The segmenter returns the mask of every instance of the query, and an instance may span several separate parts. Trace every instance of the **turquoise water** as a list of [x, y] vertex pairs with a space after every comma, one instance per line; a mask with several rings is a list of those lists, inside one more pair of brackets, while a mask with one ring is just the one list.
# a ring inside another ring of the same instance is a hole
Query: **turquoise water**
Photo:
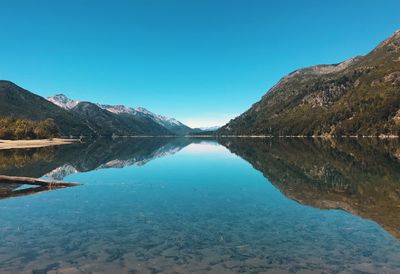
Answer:
[[[325, 209], [319, 208], [303, 197], [293, 197], [278, 182], [267, 179], [277, 176], [287, 179], [288, 183], [304, 182], [296, 177], [290, 177], [288, 166], [282, 172], [275, 167], [276, 175], [258, 166], [277, 167], [275, 162], [257, 163], [268, 156], [248, 159], [225, 141], [220, 144], [213, 140], [199, 141], [168, 140], [160, 143], [140, 146], [153, 148], [139, 155], [132, 152], [125, 154], [124, 150], [110, 151], [113, 157], [98, 162], [89, 168], [87, 162], [93, 162], [92, 148], [78, 148], [63, 162], [58, 156], [46, 158], [50, 170], [43, 170], [41, 177], [61, 176], [64, 181], [82, 182], [82, 186], [39, 193], [29, 196], [0, 200], [0, 273], [371, 273], [400, 273], [400, 245], [395, 229], [388, 224], [396, 221], [367, 218], [362, 214], [364, 208], [350, 209]], [[381, 168], [390, 176], [384, 167], [393, 167], [394, 178], [398, 178], [398, 166], [394, 160]], [[38, 161], [37, 157], [14, 170], [7, 166], [10, 173], [17, 172]], [[57, 165], [71, 171], [54, 176]], [[253, 144], [235, 144], [248, 152]], [[342, 182], [346, 174], [336, 174], [334, 178]], [[68, 154], [59, 147], [59, 151], [50, 151], [56, 155]], [[267, 149], [279, 145], [261, 143]], [[279, 156], [279, 164], [288, 158]], [[340, 202], [347, 201], [348, 197], [341, 196]], [[305, 195], [312, 199], [308, 188]], [[326, 193], [332, 195], [333, 190], [329, 189]], [[123, 146], [135, 146], [125, 142]], [[26, 155], [38, 152], [30, 150]], [[397, 188], [399, 182], [392, 182]]]

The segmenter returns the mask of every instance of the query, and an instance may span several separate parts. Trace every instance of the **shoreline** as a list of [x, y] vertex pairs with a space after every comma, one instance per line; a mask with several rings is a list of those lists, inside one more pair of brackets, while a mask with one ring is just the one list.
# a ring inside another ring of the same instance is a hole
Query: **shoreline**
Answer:
[[69, 139], [56, 138], [52, 139], [48, 139], [26, 140], [6, 140], [0, 139], [0, 150], [10, 149], [25, 148], [34, 148], [51, 146], [71, 144], [80, 140], [78, 139]]
[[400, 138], [400, 136], [398, 135], [386, 135], [380, 134], [382, 135], [344, 135], [340, 136], [328, 135], [314, 135], [310, 136], [304, 135], [281, 135], [277, 136], [273, 135], [217, 135], [217, 137], [226, 138], [301, 138], [308, 139], [306, 138], [319, 139], [340, 139], [351, 138], [355, 139], [360, 138], [365, 138], [386, 139], [396, 139]]
[[[154, 136], [146, 135], [138, 136], [140, 135], [132, 136], [114, 136], [110, 139], [127, 138], [195, 138], [207, 138], [207, 139], [211, 138], [215, 139], [224, 138], [250, 138], [271, 139], [275, 138], [280, 139], [323, 139], [327, 140], [332, 139], [377, 139], [381, 140], [386, 139], [392, 140], [395, 139], [399, 140], [400, 136], [396, 135], [384, 135], [382, 134], [378, 136], [332, 136], [328, 135], [314, 136], [283, 136], [261, 135], [194, 135], [174, 136], [170, 135]], [[23, 140], [12, 140], [0, 139], [0, 150], [14, 149], [23, 148], [35, 148], [53, 146], [72, 144], [72, 143], [81, 142], [81, 139], [57, 138], [47, 139]]]

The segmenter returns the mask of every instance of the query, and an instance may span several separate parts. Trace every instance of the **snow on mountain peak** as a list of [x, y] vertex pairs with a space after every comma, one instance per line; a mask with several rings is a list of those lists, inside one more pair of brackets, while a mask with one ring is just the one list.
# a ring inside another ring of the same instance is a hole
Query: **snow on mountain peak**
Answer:
[[[178, 127], [182, 127], [189, 128], [177, 120], [173, 118], [171, 118], [156, 114], [142, 107], [133, 108], [122, 105], [95, 104], [99, 107], [115, 114], [121, 114], [125, 113], [127, 114], [145, 116], [151, 119], [155, 122], [169, 129]], [[65, 109], [71, 109], [75, 107], [81, 101], [73, 100], [69, 98], [63, 94], [57, 94], [53, 96], [47, 97], [47, 100]]]
[[48, 97], [47, 96], [47, 100], [51, 102], [56, 105], [65, 109], [71, 109], [77, 105], [80, 101], [73, 100], [68, 98], [68, 97], [63, 94], [56, 94], [56, 95]]
[[185, 125], [173, 118], [171, 118], [156, 114], [142, 107], [138, 107], [134, 109], [134, 110], [140, 113], [142, 113], [151, 116], [152, 119], [158, 123], [168, 128], [168, 127], [175, 126], [185, 126]]
[[106, 110], [116, 114], [126, 113], [133, 114], [133, 109], [125, 106], [123, 105], [111, 105], [97, 104], [99, 107]]

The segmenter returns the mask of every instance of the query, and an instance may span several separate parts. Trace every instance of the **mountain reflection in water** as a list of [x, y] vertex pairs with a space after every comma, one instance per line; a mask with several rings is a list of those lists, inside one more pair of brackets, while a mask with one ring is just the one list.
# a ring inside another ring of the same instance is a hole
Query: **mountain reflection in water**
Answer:
[[114, 140], [100, 139], [92, 142], [45, 148], [0, 151], [0, 174], [60, 179], [82, 183], [80, 187], [47, 192], [27, 197], [20, 197], [48, 190], [37, 188], [27, 189], [18, 185], [0, 184], [0, 198], [19, 197], [1, 200], [0, 247], [0, 273], [9, 273], [255, 273], [397, 273], [400, 268], [399, 214], [400, 208], [400, 178], [399, 147], [397, 141], [342, 139], [344, 140], [296, 139], [222, 138], [218, 140], [191, 138], [128, 138]]
[[44, 176], [54, 179], [61, 180], [66, 176], [73, 173], [85, 172], [97, 169], [108, 168], [121, 168], [132, 165], [142, 165], [156, 158], [174, 154], [184, 147], [194, 142], [198, 142], [202, 141], [185, 138], [121, 138], [112, 140], [106, 138], [84, 143], [77, 143], [63, 146], [39, 148], [21, 149], [0, 150], [0, 174], [19, 176], [39, 177]]
[[286, 196], [302, 204], [322, 209], [342, 209], [355, 215], [375, 221], [394, 236], [400, 239], [400, 147], [398, 141], [366, 140], [357, 141], [352, 139], [331, 140], [311, 139], [222, 139], [221, 143], [231, 151], [252, 164], [254, 168], [262, 172], [265, 177]]
[[[262, 172], [267, 179], [286, 196], [302, 204], [322, 209], [341, 209], [364, 218], [373, 220], [394, 236], [400, 239], [400, 147], [398, 141], [340, 139], [330, 141], [318, 139], [292, 139], [228, 138], [220, 138], [218, 142], [251, 164], [256, 169]], [[127, 138], [113, 140], [101, 139], [88, 143], [54, 147], [25, 149], [4, 150], [0, 151], [0, 174], [37, 177], [44, 176], [59, 180], [70, 174], [105, 168], [121, 168], [133, 165], [142, 165], [156, 158], [171, 155], [192, 143], [203, 141], [196, 138]], [[0, 195], [5, 195], [19, 186], [3, 186], [0, 190]]]
[[[270, 139], [248, 138], [222, 138], [218, 141], [231, 151], [252, 164], [254, 168], [262, 172], [267, 179], [289, 198], [304, 204], [323, 209], [342, 209], [356, 215], [375, 221], [396, 237], [400, 239], [400, 177], [400, 147], [397, 141], [339, 139], [330, 141], [318, 139]], [[0, 174], [38, 177], [45, 176], [59, 180], [70, 174], [105, 168], [120, 168], [132, 165], [142, 165], [156, 158], [173, 154], [190, 144], [203, 140], [186, 138], [130, 138], [117, 140], [99, 139], [94, 142], [54, 147], [6, 150], [0, 151]]]

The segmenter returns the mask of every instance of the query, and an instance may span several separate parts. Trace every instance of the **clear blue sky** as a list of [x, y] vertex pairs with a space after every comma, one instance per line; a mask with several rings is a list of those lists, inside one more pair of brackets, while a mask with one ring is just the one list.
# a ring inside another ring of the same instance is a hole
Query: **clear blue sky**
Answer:
[[71, 98], [95, 102], [145, 107], [157, 113], [174, 117], [193, 126], [209, 126], [223, 123], [246, 110], [284, 75], [298, 68], [321, 63], [336, 63], [356, 55], [365, 54], [400, 27], [400, 1], [337, 0], [333, 1], [312, 0], [274, 1], [199, 0], [87, 1], [39, 1], [0, 0], [0, 28], [1, 32], [0, 51], [0, 78], [10, 80], [25, 88], [43, 96], [64, 93]]

